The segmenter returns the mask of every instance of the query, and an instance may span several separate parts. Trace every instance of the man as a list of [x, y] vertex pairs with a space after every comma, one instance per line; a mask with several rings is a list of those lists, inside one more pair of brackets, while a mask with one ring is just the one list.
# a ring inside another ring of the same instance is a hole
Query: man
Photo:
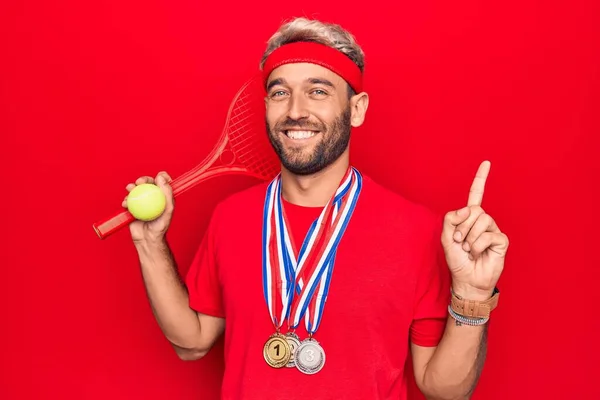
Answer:
[[485, 357], [487, 321], [498, 300], [496, 285], [502, 270], [509, 241], [481, 206], [484, 184], [491, 164], [483, 162], [473, 183], [466, 207], [438, 218], [427, 210], [380, 186], [351, 166], [348, 146], [352, 127], [362, 125], [368, 107], [369, 95], [362, 90], [363, 53], [350, 34], [337, 26], [300, 18], [286, 24], [271, 38], [261, 64], [266, 88], [266, 119], [269, 138], [282, 163], [281, 174], [274, 180], [231, 195], [217, 206], [184, 283], [180, 281], [166, 236], [174, 208], [169, 176], [163, 171], [156, 178], [142, 177], [126, 189], [145, 182], [156, 182], [168, 198], [165, 212], [153, 222], [135, 221], [130, 226], [151, 305], [161, 329], [183, 360], [198, 360], [206, 354], [221, 334], [225, 334], [225, 371], [222, 388], [223, 399], [406, 399], [404, 365], [411, 350], [417, 385], [428, 399], [468, 399], [478, 380]]

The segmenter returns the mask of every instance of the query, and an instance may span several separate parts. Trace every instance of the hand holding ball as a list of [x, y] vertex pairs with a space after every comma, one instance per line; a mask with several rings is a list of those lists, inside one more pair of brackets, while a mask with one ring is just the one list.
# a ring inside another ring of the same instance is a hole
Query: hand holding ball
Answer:
[[166, 197], [160, 188], [156, 185], [148, 183], [144, 183], [133, 188], [127, 197], [127, 207], [130, 213], [137, 219], [143, 221], [151, 221], [159, 217], [164, 212], [166, 204]]

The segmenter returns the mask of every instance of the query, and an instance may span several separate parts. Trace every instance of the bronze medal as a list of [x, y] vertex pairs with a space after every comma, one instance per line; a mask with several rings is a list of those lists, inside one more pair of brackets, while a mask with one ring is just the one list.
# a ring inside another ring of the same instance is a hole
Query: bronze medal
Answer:
[[301, 345], [299, 338], [296, 334], [292, 332], [288, 332], [285, 337], [290, 347], [291, 351], [291, 356], [289, 361], [286, 366], [286, 367], [291, 368], [295, 367], [295, 353], [296, 349]]

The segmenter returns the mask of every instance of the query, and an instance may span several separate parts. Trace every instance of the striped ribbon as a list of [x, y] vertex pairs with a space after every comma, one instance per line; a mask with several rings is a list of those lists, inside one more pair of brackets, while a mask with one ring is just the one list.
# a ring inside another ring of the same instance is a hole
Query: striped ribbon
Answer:
[[299, 252], [295, 249], [281, 200], [281, 175], [276, 176], [268, 187], [265, 201], [263, 217], [263, 292], [273, 324], [278, 330], [286, 319], [294, 330], [304, 316], [307, 331], [311, 334], [317, 331], [321, 320], [331, 281], [337, 248], [355, 208], [362, 188], [362, 176], [354, 167], [350, 166], [335, 194], [324, 208], [318, 218], [312, 223]]

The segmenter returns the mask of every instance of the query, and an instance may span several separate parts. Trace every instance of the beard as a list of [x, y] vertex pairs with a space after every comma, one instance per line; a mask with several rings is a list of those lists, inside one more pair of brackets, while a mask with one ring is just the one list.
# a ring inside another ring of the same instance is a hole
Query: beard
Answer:
[[[350, 140], [351, 130], [351, 108], [349, 104], [348, 107], [329, 125], [318, 122], [317, 123], [306, 120], [294, 120], [288, 117], [284, 121], [278, 122], [272, 129], [266, 120], [267, 131], [271, 144], [285, 168], [296, 175], [309, 175], [317, 173], [335, 162], [347, 148]], [[316, 145], [312, 152], [308, 154], [304, 146], [285, 148], [278, 133], [292, 128], [312, 130], [318, 130], [322, 138]]]

